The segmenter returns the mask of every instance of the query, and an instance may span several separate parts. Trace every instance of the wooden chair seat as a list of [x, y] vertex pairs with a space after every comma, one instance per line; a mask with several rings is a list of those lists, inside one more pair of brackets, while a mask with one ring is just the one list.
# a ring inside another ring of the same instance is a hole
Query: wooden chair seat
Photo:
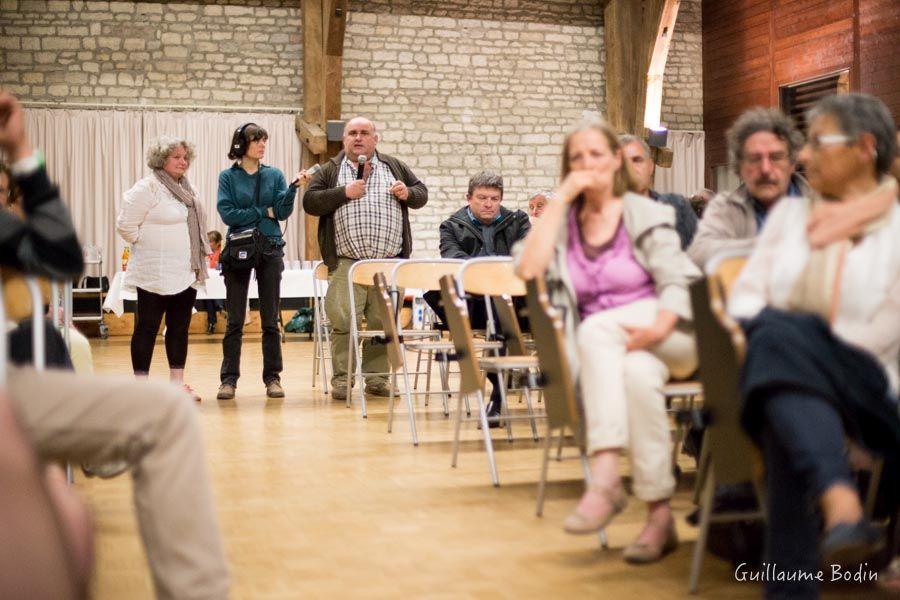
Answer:
[[696, 396], [702, 394], [703, 389], [700, 381], [676, 381], [668, 383], [664, 386], [663, 391], [664, 395], [668, 398], [672, 397], [689, 396]]
[[539, 365], [537, 356], [493, 356], [489, 357], [484, 357], [479, 359], [479, 365], [486, 370], [506, 370], [523, 369], [538, 368]]

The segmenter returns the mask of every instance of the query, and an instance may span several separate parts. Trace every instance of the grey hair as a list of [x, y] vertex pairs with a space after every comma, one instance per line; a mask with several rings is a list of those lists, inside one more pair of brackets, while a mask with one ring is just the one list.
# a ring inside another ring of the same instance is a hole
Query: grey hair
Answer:
[[152, 169], [162, 169], [169, 155], [179, 146], [183, 147], [186, 151], [188, 164], [192, 162], [195, 156], [195, 149], [194, 145], [185, 139], [175, 137], [164, 134], [151, 142], [147, 150], [147, 166]]
[[479, 187], [491, 188], [499, 190], [502, 198], [504, 188], [503, 185], [503, 180], [501, 176], [496, 174], [491, 171], [481, 171], [472, 177], [469, 182], [467, 195], [471, 196], [474, 190]]
[[738, 118], [726, 133], [728, 148], [729, 161], [734, 172], [739, 174], [740, 164], [743, 159], [743, 147], [749, 137], [758, 132], [768, 132], [774, 134], [777, 138], [786, 143], [791, 164], [796, 162], [797, 155], [804, 142], [803, 134], [798, 130], [793, 120], [778, 109], [757, 107], [744, 112]]
[[553, 190], [545, 189], [547, 190], [540, 190], [533, 193], [529, 195], [527, 201], [529, 202], [533, 199], [537, 197], [541, 196], [545, 197], [548, 201], [552, 200], [554, 196]]
[[633, 143], [638, 143], [642, 148], [644, 152], [645, 156], [649, 158], [651, 154], [650, 148], [647, 142], [641, 138], [637, 136], [629, 134], [624, 134], [619, 136], [620, 145], [624, 148], [627, 145]]
[[881, 175], [889, 171], [893, 160], [898, 151], [895, 129], [895, 123], [888, 109], [882, 101], [868, 94], [851, 93], [824, 97], [807, 112], [807, 122], [811, 123], [814, 119], [827, 115], [835, 118], [844, 134], [856, 138], [864, 133], [870, 133], [875, 139], [876, 154], [875, 163], [876, 174]]

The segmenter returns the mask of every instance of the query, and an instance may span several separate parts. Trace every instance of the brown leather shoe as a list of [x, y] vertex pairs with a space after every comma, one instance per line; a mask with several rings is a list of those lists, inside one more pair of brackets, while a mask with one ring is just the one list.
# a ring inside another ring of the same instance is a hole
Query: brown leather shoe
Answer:
[[285, 397], [285, 393], [279, 381], [277, 380], [272, 380], [266, 384], [266, 391], [267, 397], [272, 398], [281, 398]]
[[234, 385], [230, 383], [222, 383], [218, 391], [217, 396], [217, 400], [227, 400], [234, 399], [235, 395], [236, 389]]

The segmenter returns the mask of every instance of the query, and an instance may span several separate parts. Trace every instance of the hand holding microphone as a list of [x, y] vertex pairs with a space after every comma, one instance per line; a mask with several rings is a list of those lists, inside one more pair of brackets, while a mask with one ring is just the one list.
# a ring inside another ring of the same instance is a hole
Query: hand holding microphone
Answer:
[[359, 155], [358, 160], [357, 175], [357, 179], [345, 187], [345, 194], [349, 199], [354, 200], [358, 199], [364, 196], [366, 191], [364, 179], [367, 159], [365, 155]]
[[306, 170], [302, 170], [296, 174], [290, 185], [295, 187], [301, 184], [305, 185], [317, 174], [322, 170], [321, 165], [316, 164]]

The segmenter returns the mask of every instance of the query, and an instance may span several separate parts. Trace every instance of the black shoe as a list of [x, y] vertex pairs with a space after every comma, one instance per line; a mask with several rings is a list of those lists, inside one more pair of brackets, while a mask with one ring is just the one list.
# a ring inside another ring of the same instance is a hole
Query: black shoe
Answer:
[[[494, 417], [499, 417], [501, 413], [502, 400], [498, 397], [491, 397], [486, 408], [487, 415], [489, 418]], [[503, 427], [503, 423], [498, 419], [493, 420], [489, 420], [489, 428], [498, 428]]]
[[215, 323], [208, 323], [206, 331], [207, 334], [211, 334], [215, 333], [215, 329], [216, 325]]
[[871, 524], [867, 519], [864, 518], [855, 523], [839, 523], [824, 533], [821, 545], [822, 564], [829, 565], [837, 564], [846, 568], [853, 567], [861, 564], [883, 548], [884, 540], [878, 529]]

